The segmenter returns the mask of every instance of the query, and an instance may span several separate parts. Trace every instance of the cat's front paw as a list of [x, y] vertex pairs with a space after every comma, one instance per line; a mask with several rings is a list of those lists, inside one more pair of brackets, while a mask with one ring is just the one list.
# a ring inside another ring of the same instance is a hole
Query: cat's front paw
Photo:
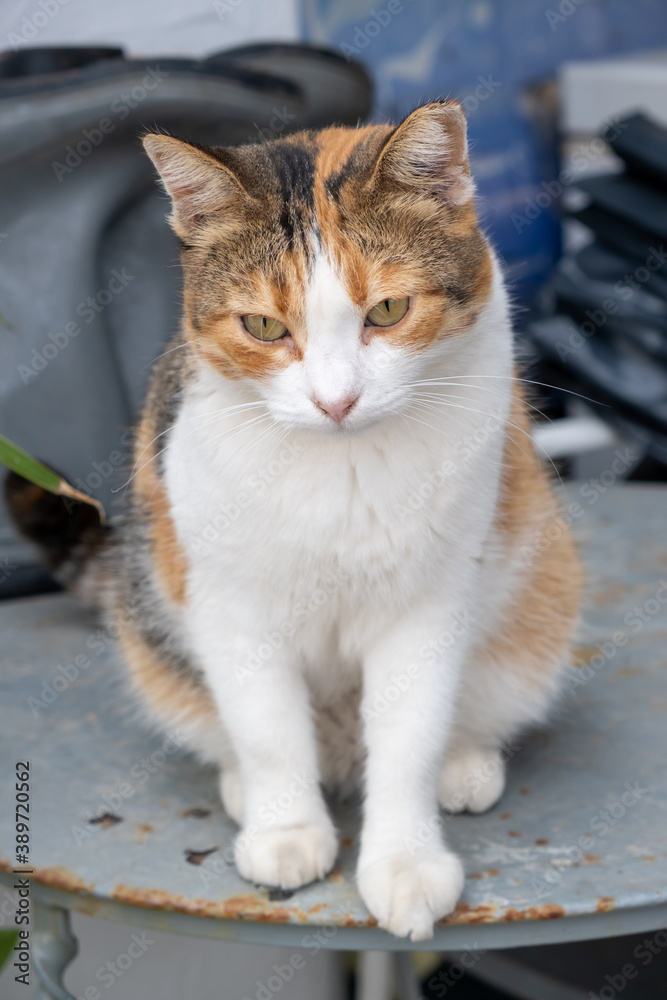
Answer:
[[499, 751], [477, 748], [451, 755], [445, 758], [440, 771], [438, 794], [439, 803], [447, 812], [458, 813], [466, 810], [473, 813], [482, 813], [492, 807], [501, 797], [505, 787], [505, 765]]
[[338, 849], [338, 839], [332, 822], [324, 822], [264, 829], [243, 831], [236, 841], [235, 860], [238, 871], [246, 880], [259, 884], [287, 889], [294, 889], [324, 877], [334, 865]]
[[455, 908], [463, 888], [464, 876], [461, 862], [455, 854], [442, 847], [423, 854], [412, 855], [405, 849], [377, 859], [361, 855], [357, 871], [357, 881], [360, 893], [371, 914], [378, 920], [379, 926], [398, 936], [409, 937], [415, 942], [432, 938], [434, 922], [450, 914]]

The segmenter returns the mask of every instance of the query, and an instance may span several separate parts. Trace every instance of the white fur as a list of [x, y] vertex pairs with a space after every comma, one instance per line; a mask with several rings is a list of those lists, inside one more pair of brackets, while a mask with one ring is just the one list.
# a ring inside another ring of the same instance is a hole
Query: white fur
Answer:
[[[222, 720], [218, 763], [234, 761], [222, 792], [231, 813], [242, 821], [246, 834], [237, 853], [238, 870], [250, 880], [293, 887], [322, 876], [334, 863], [338, 842], [320, 791], [320, 780], [340, 780], [357, 752], [348, 734], [334, 753], [321, 748], [336, 741], [336, 711], [349, 722], [360, 698], [366, 759], [365, 810], [358, 871], [360, 893], [382, 927], [417, 940], [431, 935], [434, 921], [453, 910], [462, 887], [461, 863], [446, 847], [437, 826], [439, 772], [449, 747], [439, 793], [447, 805], [460, 786], [469, 808], [488, 808], [502, 792], [502, 777], [473, 798], [466, 790], [467, 760], [484, 761], [518, 725], [545, 715], [548, 691], [525, 696], [467, 654], [490, 634], [511, 599], [515, 574], [496, 557], [491, 525], [496, 507], [504, 428], [510, 404], [512, 346], [506, 299], [497, 269], [491, 299], [473, 330], [418, 353], [389, 347], [380, 335], [362, 343], [363, 317], [349, 299], [328, 260], [317, 261], [307, 298], [308, 340], [306, 355], [266, 383], [229, 382], [204, 365], [189, 390], [166, 451], [167, 485], [177, 529], [189, 559], [187, 630], [193, 655], [203, 669]], [[455, 407], [412, 408], [410, 383], [427, 377], [474, 374], [452, 389]], [[312, 400], [332, 402], [351, 395], [360, 398], [342, 425], [335, 425]], [[447, 468], [445, 483], [430, 490], [440, 472]], [[197, 747], [211, 758], [211, 738]], [[229, 409], [260, 400], [260, 408]]]

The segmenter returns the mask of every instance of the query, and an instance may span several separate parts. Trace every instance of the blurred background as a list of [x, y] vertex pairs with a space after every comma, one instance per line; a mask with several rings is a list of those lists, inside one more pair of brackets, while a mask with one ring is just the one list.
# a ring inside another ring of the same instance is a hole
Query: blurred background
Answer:
[[[514, 303], [518, 356], [539, 408], [536, 442], [564, 477], [576, 477], [600, 492], [618, 479], [667, 480], [667, 15], [660, 0], [188, 0], [7, 0], [0, 6], [0, 262], [0, 431], [60, 470], [80, 489], [100, 498], [114, 514], [130, 442], [130, 431], [152, 363], [178, 325], [180, 285], [177, 244], [163, 221], [168, 207], [137, 141], [139, 133], [154, 126], [206, 143], [263, 142], [302, 127], [399, 119], [422, 102], [444, 97], [459, 99], [467, 113], [480, 219], [502, 261]], [[280, 955], [274, 951], [160, 936], [146, 960], [112, 985], [117, 1000], [142, 996], [253, 997]], [[81, 996], [105, 960], [125, 951], [129, 930], [78, 916], [73, 923], [83, 946], [68, 979]], [[4, 598], [42, 592], [52, 586], [0, 513], [0, 592]], [[282, 990], [282, 997], [343, 997], [348, 989], [345, 970], [323, 953]], [[0, 996], [28, 1000], [29, 990], [0, 977]], [[460, 997], [496, 995], [477, 984]]]

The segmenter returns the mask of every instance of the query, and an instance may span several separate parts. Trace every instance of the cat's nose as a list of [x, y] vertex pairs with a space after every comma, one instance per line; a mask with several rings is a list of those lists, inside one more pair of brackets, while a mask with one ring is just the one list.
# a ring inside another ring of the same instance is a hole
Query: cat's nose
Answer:
[[348, 397], [335, 402], [323, 402], [314, 397], [313, 400], [318, 409], [331, 418], [334, 422], [339, 423], [348, 415], [355, 405], [359, 397], [358, 396]]

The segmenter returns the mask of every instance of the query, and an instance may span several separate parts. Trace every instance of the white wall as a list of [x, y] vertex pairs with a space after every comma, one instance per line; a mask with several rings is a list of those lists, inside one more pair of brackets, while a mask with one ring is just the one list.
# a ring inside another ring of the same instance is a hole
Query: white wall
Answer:
[[30, 46], [105, 44], [119, 45], [132, 55], [197, 57], [234, 46], [256, 41], [275, 40], [297, 40], [299, 36], [298, 0], [17, 0], [0, 0], [0, 50], [24, 48]]

